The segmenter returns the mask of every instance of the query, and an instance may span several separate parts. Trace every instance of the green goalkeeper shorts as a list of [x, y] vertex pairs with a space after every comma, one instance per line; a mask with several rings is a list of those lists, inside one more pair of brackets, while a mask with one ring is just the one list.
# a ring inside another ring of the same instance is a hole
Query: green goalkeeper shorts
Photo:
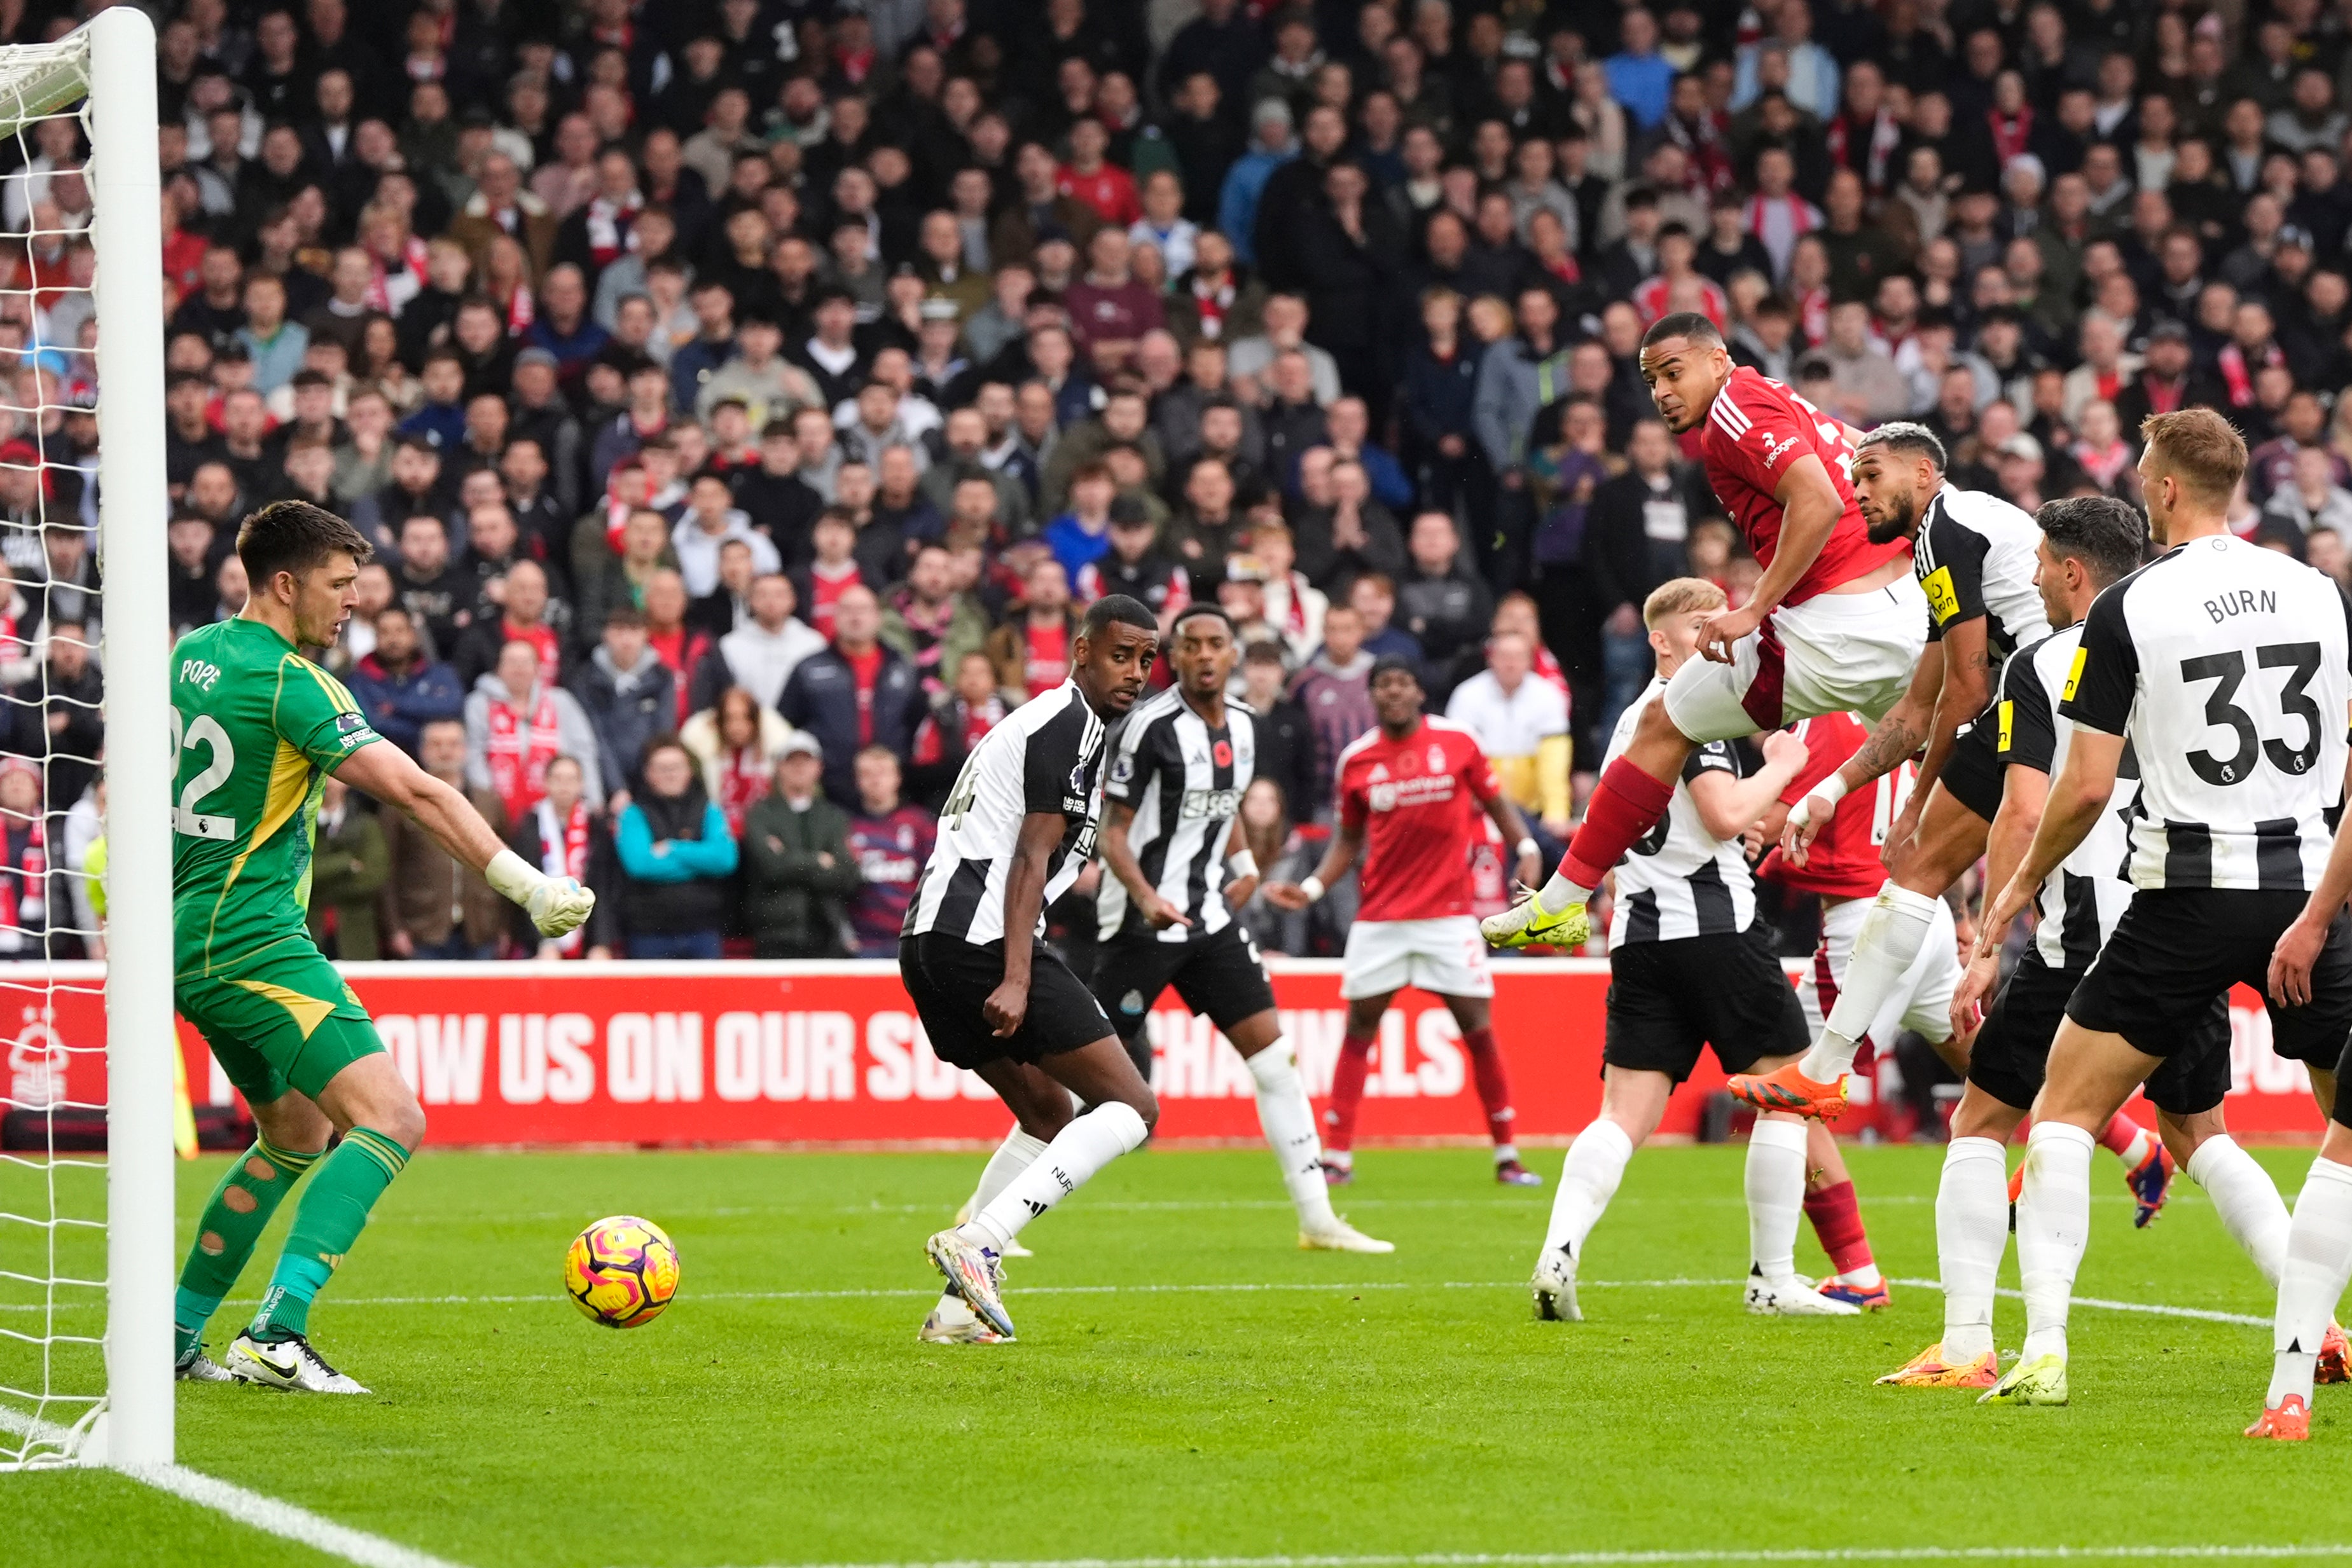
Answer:
[[268, 1103], [294, 1088], [316, 1102], [335, 1076], [351, 1062], [385, 1049], [365, 1009], [330, 961], [306, 943], [287, 945], [295, 950], [263, 956], [238, 975], [183, 978], [174, 985], [177, 1010], [200, 1031], [227, 1077], [249, 1103]]

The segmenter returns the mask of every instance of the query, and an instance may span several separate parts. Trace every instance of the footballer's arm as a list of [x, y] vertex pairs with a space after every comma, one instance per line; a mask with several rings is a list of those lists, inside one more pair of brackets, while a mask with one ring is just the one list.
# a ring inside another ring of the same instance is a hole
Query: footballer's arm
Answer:
[[[1783, 852], [1796, 866], [1804, 866], [1811, 841], [1832, 818], [1837, 800], [1889, 772], [1916, 753], [1935, 722], [1945, 678], [1945, 643], [1934, 640], [1926, 643], [1906, 694], [1881, 717], [1862, 747], [1834, 773], [1835, 789], [1822, 789], [1829, 778], [1815, 785], [1789, 814], [1779, 835]], [[1923, 799], [1925, 782], [1915, 785], [1912, 799]]]
[[1008, 1038], [1019, 1030], [1025, 1017], [1032, 970], [1033, 951], [1051, 853], [1066, 831], [1067, 821], [1059, 810], [1028, 812], [1023, 818], [1007, 870], [1004, 895], [1004, 959], [1002, 983], [982, 1003], [982, 1013], [997, 1038]]
[[1516, 805], [1499, 790], [1484, 804], [1484, 809], [1507, 843], [1514, 846], [1515, 874], [1521, 884], [1531, 889], [1540, 887], [1543, 883], [1540, 852]]
[[[2012, 762], [2005, 770], [2003, 797], [1988, 833], [1985, 856], [1984, 926], [1989, 929], [1992, 903], [1998, 891], [2007, 886], [2028, 852], [2044, 814], [2052, 780], [2042, 769]], [[1998, 977], [2000, 945], [2006, 936], [2005, 925], [1988, 952], [1981, 942], [1972, 951], [1949, 1008], [1956, 1030], [1961, 1032], [1975, 1026], [1980, 1003], [1990, 993]]]
[[1773, 491], [1783, 513], [1772, 563], [1763, 571], [1749, 600], [1741, 608], [1717, 612], [1702, 625], [1697, 646], [1702, 655], [1716, 663], [1731, 663], [1733, 643], [1755, 632], [1812, 567], [1846, 509], [1825, 466], [1817, 455], [1808, 453], [1789, 465]]
[[1988, 904], [1978, 935], [1977, 952], [1998, 954], [2010, 926], [2031, 902], [2046, 877], [2088, 836], [2112, 796], [2126, 737], [2090, 728], [2077, 722], [2060, 773], [2052, 780], [2036, 830], [2011, 875]]
[[[1979, 616], [1948, 625], [1935, 645], [1942, 650], [1940, 664], [1941, 679], [1925, 750], [1904, 816], [1916, 821], [1927, 792], [1948, 761], [1962, 726], [1984, 714], [1991, 697], [1991, 664], [1987, 618]], [[1895, 836], [1909, 836], [1899, 830]]]
[[1727, 768], [1709, 768], [1688, 779], [1685, 784], [1703, 827], [1713, 838], [1727, 842], [1741, 839], [1759, 820], [1774, 812], [1780, 793], [1801, 773], [1809, 756], [1804, 741], [1790, 731], [1775, 731], [1763, 738], [1764, 764], [1753, 776], [1742, 779]]
[[1224, 892], [1229, 908], [1238, 910], [1246, 905], [1260, 884], [1261, 871], [1248, 847], [1247, 839], [1240, 817], [1235, 815], [1223, 852], [1229, 877]]
[[1161, 896], [1143, 873], [1131, 846], [1129, 835], [1137, 809], [1129, 803], [1109, 801], [1099, 841], [1102, 862], [1127, 890], [1129, 897], [1155, 931], [1175, 926], [1190, 928], [1191, 923], [1179, 908]]
[[1349, 823], [1343, 816], [1335, 825], [1329, 847], [1317, 870], [1300, 883], [1269, 882], [1262, 889], [1268, 902], [1280, 908], [1294, 912], [1305, 909], [1321, 897], [1329, 884], [1344, 874], [1355, 860], [1363, 837], [1362, 825]]
[[380, 741], [358, 747], [337, 769], [337, 778], [409, 816], [451, 855], [483, 875], [502, 896], [523, 907], [542, 936], [563, 936], [585, 922], [594, 906], [594, 894], [570, 878], [551, 878], [509, 849], [458, 789], [426, 772], [399, 747]]

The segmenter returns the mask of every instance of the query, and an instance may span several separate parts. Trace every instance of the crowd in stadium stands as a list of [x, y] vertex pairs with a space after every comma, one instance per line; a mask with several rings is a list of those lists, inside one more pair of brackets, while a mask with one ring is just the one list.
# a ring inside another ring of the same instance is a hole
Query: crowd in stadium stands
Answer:
[[[2139, 420], [2189, 402], [2222, 408], [2254, 447], [2241, 530], [2346, 578], [2352, 504], [2352, 5], [2315, 0], [429, 0], [412, 5], [185, 0], [160, 20], [172, 615], [182, 629], [234, 612], [247, 593], [233, 536], [251, 507], [299, 496], [345, 514], [376, 542], [344, 640], [321, 653], [385, 736], [466, 791], [535, 862], [583, 874], [604, 896], [578, 938], [543, 945], [410, 825], [332, 791], [320, 820], [315, 922], [342, 956], [887, 955], [961, 758], [1012, 707], [1065, 676], [1077, 608], [1104, 592], [1227, 608], [1248, 647], [1236, 680], [1265, 729], [1244, 817], [1261, 866], [1303, 866], [1328, 831], [1335, 756], [1372, 723], [1365, 681], [1376, 655], [1418, 660], [1432, 706], [1475, 731], [1554, 853], [1616, 715], [1651, 675], [1636, 606], [1663, 578], [1695, 570], [1741, 597], [1758, 575], [1694, 465], [1652, 415], [1635, 358], [1643, 326], [1670, 309], [1708, 312], [1748, 362], [1855, 424], [1919, 417], [1951, 445], [1954, 480], [2023, 504], [2095, 489], [2130, 497]], [[0, 950], [93, 924], [77, 869], [98, 821], [94, 436], [87, 150], [70, 116], [35, 126], [4, 183], [0, 341], [34, 349], [7, 401], [31, 408], [0, 455], [0, 664], [12, 734], [0, 769]], [[1346, 900], [1248, 915], [1270, 947], [1328, 951]], [[37, 40], [80, 19], [40, 0], [0, 10], [0, 37]]]

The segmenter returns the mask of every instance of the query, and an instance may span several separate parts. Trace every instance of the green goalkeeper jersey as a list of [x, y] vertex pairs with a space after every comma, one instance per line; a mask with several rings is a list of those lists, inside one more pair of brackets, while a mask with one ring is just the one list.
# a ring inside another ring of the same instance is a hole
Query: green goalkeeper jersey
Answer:
[[265, 622], [237, 617], [198, 629], [180, 640], [173, 652], [173, 845], [175, 970], [182, 979], [237, 972], [291, 941], [310, 947], [306, 924], [315, 822], [325, 776], [377, 737], [346, 688]]

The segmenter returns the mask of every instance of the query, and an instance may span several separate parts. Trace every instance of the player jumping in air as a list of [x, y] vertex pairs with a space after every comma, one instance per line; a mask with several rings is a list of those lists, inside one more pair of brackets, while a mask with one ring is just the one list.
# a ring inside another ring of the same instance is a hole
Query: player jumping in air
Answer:
[[[1700, 745], [1777, 729], [1794, 720], [1854, 709], [1875, 721], [1905, 695], [1923, 646], [1928, 612], [1901, 542], [1871, 543], [1845, 474], [1852, 455], [1845, 428], [1782, 384], [1732, 363], [1719, 330], [1703, 316], [1679, 312], [1661, 319], [1643, 337], [1640, 365], [1661, 416], [1676, 434], [1698, 431], [1708, 477], [1764, 570], [1748, 602], [1711, 614], [1697, 644], [1702, 657], [1685, 662], [1600, 781], [1560, 869], [1542, 890], [1482, 925], [1488, 942], [1509, 948], [1540, 942], [1577, 947], [1590, 934], [1585, 904], [1604, 876], [1664, 812], [1685, 763]], [[1803, 1103], [1821, 1112], [1843, 1105], [1842, 1085], [1820, 1084]]]
[[[1014, 1328], [1002, 1301], [1000, 1258], [1017, 1233], [1116, 1158], [1142, 1145], [1158, 1116], [1157, 1101], [1094, 998], [1044, 942], [1044, 909], [1070, 887], [1092, 856], [1101, 803], [1105, 721], [1127, 714], [1142, 692], [1159, 646], [1158, 623], [1149, 608], [1127, 595], [1108, 595], [1087, 609], [1072, 649], [1070, 677], [1017, 708], [975, 745], [941, 810], [937, 841], [901, 936], [901, 977], [939, 1058], [981, 1075], [1016, 1116], [1017, 1127], [987, 1163], [971, 1219], [929, 1239], [929, 1257], [978, 1322], [971, 1333], [947, 1334], [927, 1322], [922, 1337], [993, 1343], [1012, 1339]], [[1089, 1109], [1074, 1115], [1072, 1095]]]
[[[1727, 1070], [1793, 1058], [1806, 1044], [1805, 1020], [1771, 946], [1768, 925], [1756, 922], [1754, 883], [1739, 841], [1806, 764], [1806, 746], [1792, 735], [1777, 730], [1765, 737], [1763, 769], [1743, 780], [1736, 751], [1721, 740], [1694, 749], [1673, 789], [1666, 814], [1616, 869], [1601, 1112], [1577, 1137], [1566, 1159], [1531, 1287], [1538, 1318], [1580, 1320], [1575, 1285], [1586, 1239], [1609, 1202], [1634, 1150], [1655, 1130], [1674, 1092], [1709, 1046]], [[1748, 1311], [1766, 1315], [1855, 1315], [1860, 1307], [1817, 1291], [1796, 1276], [1792, 1254], [1807, 1172], [1809, 1135], [1828, 1136], [1793, 1114], [1766, 1113], [1756, 1123], [1745, 1166], [1751, 1262], [1744, 1295]], [[1727, 602], [1721, 590], [1701, 579], [1672, 579], [1653, 591], [1643, 607], [1659, 676], [1618, 721], [1608, 755], [1621, 754], [1681, 666], [1692, 660], [1707, 622]]]
[[[1930, 612], [1928, 641], [1908, 693], [1836, 769], [1810, 779], [1781, 832], [1783, 862], [1801, 872], [1824, 825], [1845, 811], [1845, 797], [1895, 770], [1926, 745], [1914, 787], [1892, 823], [1879, 828], [1886, 868], [1871, 903], [1832, 911], [1845, 922], [1838, 992], [1806, 1058], [1779, 1080], [1735, 1079], [1729, 1092], [1753, 1104], [1813, 1102], [1804, 1083], [1834, 1083], [1847, 1072], [1864, 1034], [1917, 969], [1923, 953], [1934, 956], [1948, 1000], [1953, 971], [1949, 915], [1942, 895], [1984, 853], [1990, 824], [2001, 801], [2001, 769], [1995, 758], [1997, 726], [1985, 721], [2005, 662], [2016, 650], [2049, 635], [2048, 615], [2035, 580], [2040, 529], [2027, 514], [1994, 496], [1956, 488], [1944, 478], [1946, 455], [1938, 438], [1920, 425], [1899, 423], [1872, 430], [1856, 446], [1853, 480], [1857, 501], [1874, 541], [1906, 540]], [[2123, 1157], [2143, 1226], [2163, 1207], [2175, 1167], [2162, 1142], [2120, 1113], [2102, 1134], [2102, 1142]]]
[[1305, 910], [1363, 852], [1360, 909], [1347, 937], [1341, 991], [1349, 1005], [1342, 1051], [1336, 1065], [1328, 1110], [1326, 1164], [1335, 1185], [1352, 1180], [1352, 1141], [1371, 1051], [1390, 1002], [1409, 983], [1443, 998], [1460, 1030], [1493, 1140], [1497, 1181], [1509, 1185], [1540, 1185], [1517, 1156], [1507, 1068], [1491, 1027], [1492, 979], [1476, 921], [1470, 914], [1472, 839], [1482, 810], [1516, 850], [1519, 880], [1530, 883], [1541, 869], [1538, 848], [1475, 737], [1446, 720], [1423, 716], [1423, 690], [1413, 663], [1392, 655], [1375, 662], [1369, 684], [1378, 726], [1343, 750], [1338, 763], [1338, 821], [1329, 849], [1317, 871], [1299, 883], [1268, 883], [1264, 894], [1279, 908]]
[[1106, 789], [1100, 938], [1093, 992], [1114, 1021], [1140, 1072], [1149, 1073], [1150, 1051], [1145, 1025], [1153, 1001], [1171, 984], [1188, 1009], [1207, 1015], [1246, 1061], [1255, 1082], [1260, 1123], [1297, 1211], [1302, 1249], [1389, 1253], [1393, 1245], [1366, 1237], [1334, 1216], [1312, 1109], [1292, 1048], [1283, 1040], [1274, 994], [1246, 931], [1231, 912], [1248, 898], [1259, 873], [1237, 828], [1238, 802], [1253, 778], [1256, 747], [1255, 715], [1224, 695], [1239, 656], [1231, 620], [1216, 605], [1196, 604], [1181, 613], [1171, 627], [1175, 685], [1138, 706], [1120, 731]]
[[[2042, 1086], [2046, 1061], [2067, 1003], [2134, 894], [2118, 871], [2130, 852], [2127, 829], [2138, 780], [2122, 777], [2108, 809], [2038, 890], [2035, 938], [2000, 992], [1970, 1051], [1965, 1092], [1955, 1112], [1937, 1201], [1937, 1244], [1945, 1301], [1944, 1337], [1879, 1382], [1901, 1386], [1989, 1388], [1999, 1379], [1992, 1327], [1997, 1271], [2008, 1242], [2008, 1203], [2001, 1185], [2005, 1149]], [[2102, 591], [2139, 567], [2147, 530], [2137, 509], [2113, 497], [2082, 497], [2049, 503], [2039, 511], [2038, 578], [2049, 621], [2063, 630], [2019, 650], [2005, 667], [1990, 719], [2004, 784], [1989, 841], [1987, 889], [2005, 887], [2041, 819], [2053, 774], [2062, 770], [2076, 727], [2057, 711], [2081, 641], [2081, 617]], [[2213, 1201], [2221, 1222], [2274, 1286], [2284, 1264], [2289, 1215], [2267, 1173], [2226, 1134], [2221, 1106], [2230, 1076], [2228, 1007], [2216, 997], [2199, 1027], [2204, 1037], [2156, 1070], [2145, 1084], [2166, 1144]], [[1953, 1000], [1954, 1022], [1972, 1018], [1998, 976], [1997, 956], [1979, 949]], [[2155, 1137], [2118, 1111], [2100, 1142], [2115, 1148], [2117, 1124], [2142, 1140]], [[2335, 1381], [2345, 1370], [2341, 1333], [2335, 1335], [2327, 1369]], [[2137, 1191], [2142, 1225], [2155, 1211]]]
[[[571, 878], [550, 878], [506, 846], [463, 797], [376, 735], [343, 685], [298, 650], [333, 644], [357, 598], [355, 580], [372, 548], [350, 524], [312, 505], [283, 500], [251, 515], [236, 544], [252, 589], [239, 614], [182, 637], [173, 656], [174, 1000], [252, 1109], [258, 1138], [222, 1179], [201, 1215], [175, 1298], [179, 1377], [195, 1381], [239, 1380], [287, 1390], [361, 1395], [369, 1390], [329, 1364], [308, 1342], [308, 1312], [425, 1132], [425, 1115], [358, 999], [312, 941], [306, 927], [315, 820], [328, 774], [403, 812], [527, 913], [543, 936], [562, 936], [587, 920], [594, 897]], [[315, 1166], [257, 1313], [217, 1365], [204, 1353], [204, 1332], [287, 1193]]]
[[[2140, 781], [2128, 828], [2133, 897], [2064, 1006], [2033, 1112], [2015, 1232], [2029, 1326], [2020, 1362], [1981, 1397], [1987, 1402], [2044, 1405], [2068, 1401], [2066, 1324], [2072, 1289], [2088, 1235], [2090, 1159], [2096, 1134], [2139, 1084], [2163, 1074], [2214, 1074], [2228, 1037], [2210, 1026], [2213, 1004], [2236, 983], [2272, 983], [2273, 1046], [2280, 1055], [2315, 1064], [2314, 1090], [2343, 1117], [2331, 1073], [2352, 1028], [2352, 943], [2321, 896], [2333, 883], [2327, 818], [2343, 801], [2347, 758], [2344, 716], [2352, 695], [2345, 598], [2324, 574], [2233, 536], [2226, 518], [2247, 460], [2244, 442], [2217, 413], [2195, 408], [2150, 417], [2138, 468], [2152, 532], [2167, 552], [2092, 600], [2056, 706], [2073, 728], [2032, 841], [1986, 912], [1977, 955], [1996, 954], [2009, 926], [2108, 815], [2128, 745]], [[2352, 1166], [2322, 1155], [2303, 1190], [2282, 1276], [2280, 1357], [2258, 1436], [2305, 1437], [2315, 1361], [2342, 1275], [2322, 1298], [2305, 1290], [2326, 1280], [2302, 1271], [2352, 1219]], [[2274, 946], [2293, 959], [2294, 975], [2273, 975]]]

